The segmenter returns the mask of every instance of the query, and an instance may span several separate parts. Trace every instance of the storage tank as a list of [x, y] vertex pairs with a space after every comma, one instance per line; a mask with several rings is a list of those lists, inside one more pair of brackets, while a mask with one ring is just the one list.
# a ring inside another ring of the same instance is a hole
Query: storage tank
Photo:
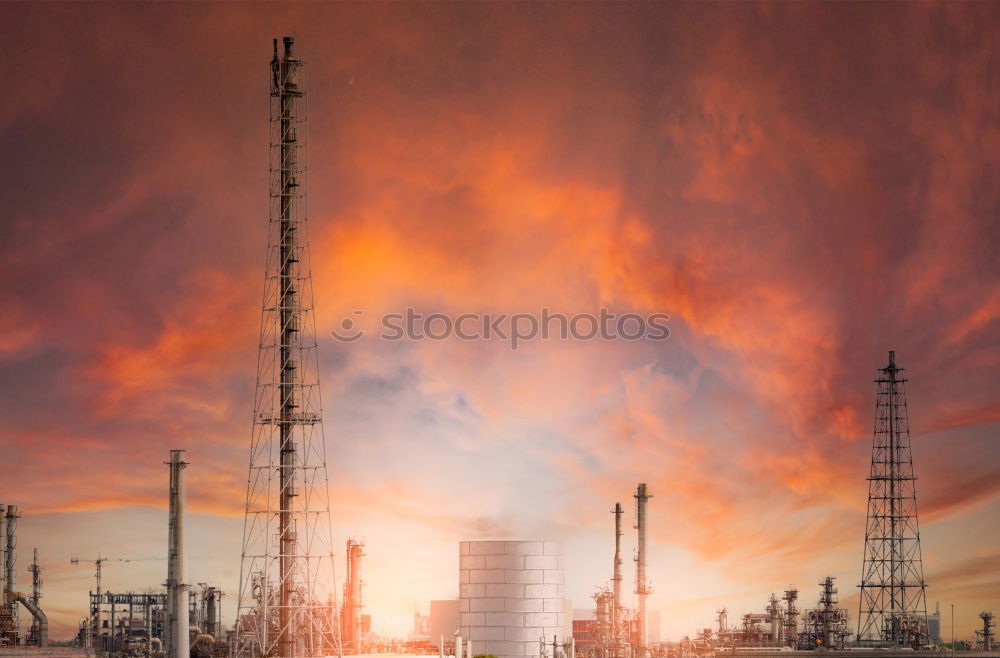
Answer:
[[500, 658], [513, 658], [538, 655], [539, 639], [544, 636], [550, 645], [555, 634], [562, 643], [564, 631], [564, 575], [561, 543], [552, 541], [460, 541], [459, 601], [460, 621], [459, 634], [472, 641], [472, 654], [492, 654]]

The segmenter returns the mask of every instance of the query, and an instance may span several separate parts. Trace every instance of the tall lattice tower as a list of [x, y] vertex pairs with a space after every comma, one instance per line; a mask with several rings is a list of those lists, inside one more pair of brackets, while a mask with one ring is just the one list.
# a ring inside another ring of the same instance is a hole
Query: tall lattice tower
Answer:
[[252, 433], [234, 653], [238, 658], [316, 656], [340, 652], [334, 603], [324, 602], [335, 589], [327, 471], [323, 433], [311, 272], [306, 229], [305, 176], [305, 63], [293, 55], [293, 39], [285, 36], [280, 57], [276, 39], [270, 67], [270, 137], [269, 230]]
[[899, 376], [903, 369], [896, 366], [894, 352], [890, 350], [888, 366], [879, 370], [873, 445], [859, 613], [858, 644], [898, 647], [919, 647], [928, 643], [925, 586], [923, 575], [915, 487], [904, 384], [907, 380]]

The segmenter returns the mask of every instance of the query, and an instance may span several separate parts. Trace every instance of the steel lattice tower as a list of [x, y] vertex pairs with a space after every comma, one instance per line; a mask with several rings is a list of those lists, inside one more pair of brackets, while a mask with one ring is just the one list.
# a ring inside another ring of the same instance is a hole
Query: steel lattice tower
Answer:
[[253, 418], [234, 654], [239, 657], [274, 656], [285, 658], [340, 653], [334, 604], [319, 602], [335, 590], [327, 470], [323, 433], [311, 272], [306, 227], [305, 176], [305, 63], [292, 54], [293, 38], [285, 37], [280, 58], [276, 39], [270, 67], [270, 133], [269, 232]]
[[873, 445], [860, 599], [858, 638], [859, 644], [896, 647], [921, 646], [927, 643], [927, 616], [913, 467], [904, 384], [907, 380], [900, 377], [894, 352], [890, 350], [888, 366], [879, 370]]

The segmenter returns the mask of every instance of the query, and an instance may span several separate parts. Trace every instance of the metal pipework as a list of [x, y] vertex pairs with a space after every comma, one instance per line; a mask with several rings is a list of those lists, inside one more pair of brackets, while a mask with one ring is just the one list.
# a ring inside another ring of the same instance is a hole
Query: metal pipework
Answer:
[[637, 533], [636, 578], [636, 594], [638, 598], [638, 644], [636, 654], [639, 658], [646, 658], [648, 644], [647, 597], [651, 590], [646, 578], [646, 507], [648, 499], [652, 497], [648, 492], [646, 483], [640, 483], [634, 496], [636, 500], [636, 527]]
[[47, 647], [48, 641], [48, 622], [47, 617], [43, 611], [29, 598], [18, 592], [10, 592], [11, 606], [16, 602], [20, 602], [32, 615], [36, 621], [39, 629], [38, 646], [42, 648]]
[[184, 583], [185, 576], [184, 541], [183, 523], [186, 501], [183, 479], [183, 472], [187, 465], [182, 459], [183, 450], [170, 450], [171, 458], [167, 463], [169, 468], [169, 511], [167, 588], [168, 608], [167, 612], [169, 624], [167, 658], [188, 658], [190, 654], [189, 617], [187, 598], [184, 594], [189, 587]]

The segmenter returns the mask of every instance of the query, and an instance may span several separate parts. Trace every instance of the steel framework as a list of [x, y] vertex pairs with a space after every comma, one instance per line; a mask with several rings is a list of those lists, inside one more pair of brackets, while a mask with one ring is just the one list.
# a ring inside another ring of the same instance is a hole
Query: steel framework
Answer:
[[907, 380], [901, 377], [902, 368], [897, 367], [894, 352], [890, 350], [888, 366], [879, 370], [873, 443], [864, 554], [860, 591], [858, 644], [893, 647], [922, 647], [928, 643], [925, 586], [923, 575], [914, 476], [904, 384]]
[[321, 594], [334, 592], [334, 570], [326, 456], [321, 420], [321, 406], [311, 270], [306, 232], [305, 167], [306, 131], [305, 62], [293, 55], [293, 39], [285, 36], [280, 57], [276, 39], [270, 67], [270, 136], [269, 231], [250, 455], [234, 655], [241, 657], [276, 656], [283, 658], [341, 653], [333, 599], [321, 603]]

